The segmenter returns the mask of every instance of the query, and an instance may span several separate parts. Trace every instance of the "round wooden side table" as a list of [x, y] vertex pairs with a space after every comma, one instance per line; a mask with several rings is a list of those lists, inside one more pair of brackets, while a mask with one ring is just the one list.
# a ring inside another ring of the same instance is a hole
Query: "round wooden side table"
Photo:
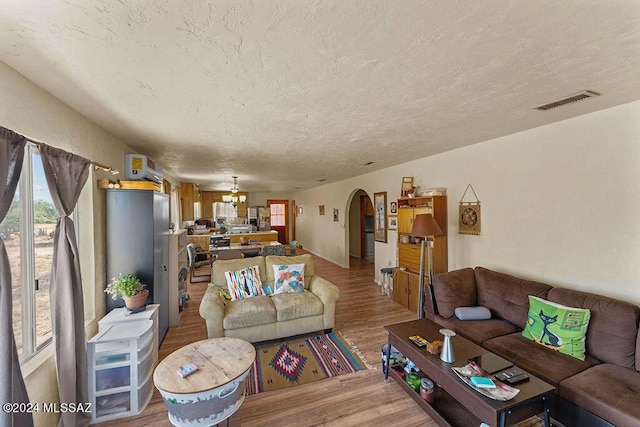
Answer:
[[[160, 362], [154, 372], [153, 380], [167, 406], [169, 419], [173, 425], [183, 427], [201, 427], [214, 425], [228, 419], [240, 406], [244, 399], [244, 393], [250, 370], [256, 357], [255, 348], [248, 342], [236, 338], [224, 337], [199, 341], [188, 345], [172, 353]], [[183, 379], [177, 372], [178, 368], [189, 364], [194, 365], [199, 369]]]

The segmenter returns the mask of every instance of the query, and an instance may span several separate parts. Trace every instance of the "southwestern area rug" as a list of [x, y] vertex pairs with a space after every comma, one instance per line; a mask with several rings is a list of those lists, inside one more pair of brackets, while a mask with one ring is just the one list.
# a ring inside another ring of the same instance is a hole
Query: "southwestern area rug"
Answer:
[[254, 394], [307, 383], [371, 368], [358, 354], [357, 350], [337, 331], [308, 338], [257, 345], [256, 350], [257, 356], [254, 362], [249, 381], [247, 394]]

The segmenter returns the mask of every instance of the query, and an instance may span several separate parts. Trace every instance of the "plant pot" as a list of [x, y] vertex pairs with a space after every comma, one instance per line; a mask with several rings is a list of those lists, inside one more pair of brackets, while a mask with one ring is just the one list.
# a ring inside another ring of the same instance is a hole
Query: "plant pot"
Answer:
[[141, 292], [133, 296], [123, 297], [127, 309], [132, 310], [137, 308], [142, 307], [146, 304], [146, 300], [150, 291], [146, 289]]

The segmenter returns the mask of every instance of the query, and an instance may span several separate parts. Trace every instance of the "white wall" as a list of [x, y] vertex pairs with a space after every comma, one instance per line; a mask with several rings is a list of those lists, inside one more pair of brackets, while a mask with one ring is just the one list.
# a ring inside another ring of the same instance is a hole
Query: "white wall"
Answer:
[[[17, 73], [0, 61], [0, 125], [21, 134], [52, 146], [66, 150], [106, 165], [111, 165], [123, 171], [124, 154], [134, 152], [129, 147]], [[84, 291], [86, 328], [88, 338], [97, 331], [97, 320], [105, 314], [105, 297], [102, 291], [106, 285], [105, 270], [105, 192], [96, 188], [96, 179], [113, 177], [107, 172], [91, 172], [78, 204], [78, 210], [82, 220], [78, 227], [79, 249], [83, 256], [81, 263]], [[53, 352], [49, 349], [22, 366], [29, 397], [32, 402], [58, 402], [58, 395]], [[56, 426], [57, 414], [34, 413], [34, 420], [37, 426]]]
[[[388, 202], [398, 197], [402, 176], [413, 176], [419, 188], [447, 187], [449, 227], [449, 270], [478, 265], [560, 286], [580, 289], [619, 298], [640, 304], [640, 227], [635, 210], [640, 208], [640, 101], [628, 104], [485, 142], [295, 194], [299, 204], [325, 204], [329, 214], [333, 207], [346, 208], [355, 189], [362, 188], [373, 198], [373, 192], [387, 191]], [[313, 208], [298, 229], [299, 239], [307, 249], [341, 265], [348, 265], [343, 214], [339, 223], [332, 223], [330, 215], [321, 218]], [[458, 202], [470, 182], [482, 203], [482, 232], [480, 236], [458, 235]], [[388, 244], [376, 242], [376, 271], [390, 264], [395, 265], [397, 232], [388, 232]]]

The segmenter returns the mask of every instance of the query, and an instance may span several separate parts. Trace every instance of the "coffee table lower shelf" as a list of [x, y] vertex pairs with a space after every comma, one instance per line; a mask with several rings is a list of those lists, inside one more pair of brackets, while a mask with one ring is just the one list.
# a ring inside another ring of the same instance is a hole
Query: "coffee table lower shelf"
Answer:
[[459, 427], [478, 426], [483, 422], [469, 412], [466, 408], [451, 396], [442, 388], [437, 386], [435, 392], [433, 405], [427, 402], [396, 373], [396, 370], [391, 368], [388, 376], [398, 383], [401, 387], [439, 426], [450, 427]]

